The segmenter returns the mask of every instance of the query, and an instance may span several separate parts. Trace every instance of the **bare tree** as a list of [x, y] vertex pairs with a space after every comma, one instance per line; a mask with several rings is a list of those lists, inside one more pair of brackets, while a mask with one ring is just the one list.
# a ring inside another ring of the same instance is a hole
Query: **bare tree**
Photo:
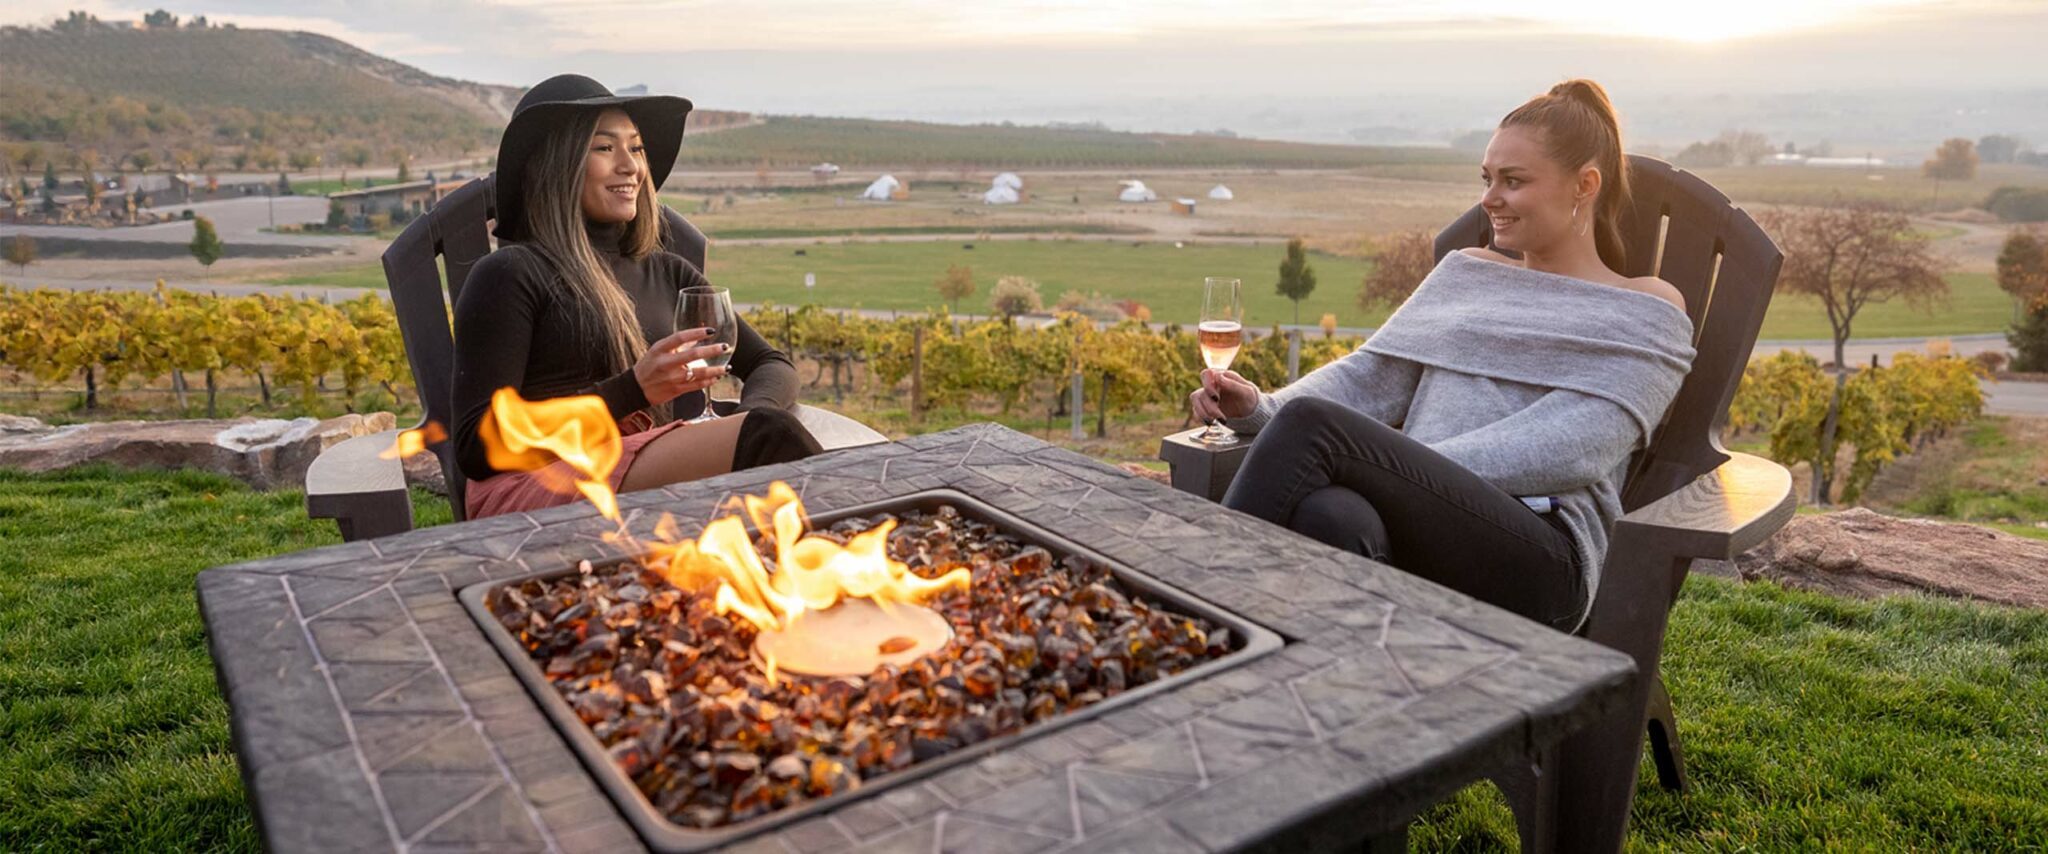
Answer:
[[1404, 302], [1434, 267], [1434, 239], [1428, 231], [1417, 229], [1385, 235], [1371, 242], [1367, 253], [1373, 263], [1373, 269], [1363, 279], [1356, 303], [1362, 310], [1371, 311], [1380, 306], [1395, 308]]
[[1978, 152], [1983, 162], [1990, 163], [2010, 163], [2015, 162], [2017, 154], [2026, 147], [2024, 141], [2014, 136], [1999, 134], [1993, 134], [1981, 138], [1976, 142]]
[[1775, 149], [1762, 133], [1744, 130], [1728, 130], [1722, 132], [1716, 142], [1725, 143], [1731, 157], [1745, 165], [1755, 165], [1775, 153]]
[[[366, 166], [371, 157], [371, 152], [366, 146], [355, 144], [346, 149], [342, 155], [343, 162], [354, 166], [359, 170]], [[347, 174], [344, 168], [341, 181], [345, 189], [347, 182]]]
[[976, 285], [971, 268], [965, 265], [949, 265], [945, 273], [934, 282], [935, 289], [948, 306], [949, 312], [957, 311], [958, 301], [973, 295], [976, 289]]
[[28, 174], [38, 162], [42, 162], [44, 157], [43, 149], [39, 143], [31, 142], [21, 145], [13, 150], [15, 161], [20, 164], [23, 174]]
[[2013, 229], [2003, 244], [1996, 261], [1996, 279], [1999, 286], [2015, 299], [2015, 322], [2019, 320], [2022, 307], [2031, 305], [2048, 293], [2048, 235], [2038, 229], [2021, 226]]
[[[1836, 381], [1822, 430], [1820, 459], [1834, 459], [1843, 389], [1846, 383], [1845, 350], [1855, 319], [1864, 307], [1897, 299], [1925, 312], [1945, 303], [1950, 289], [1944, 277], [1950, 262], [1930, 249], [1931, 237], [1914, 229], [1904, 212], [1875, 202], [1839, 202], [1828, 208], [1789, 208], [1763, 212], [1758, 219], [1786, 254], [1776, 288], [1778, 292], [1815, 297], [1823, 306], [1831, 326]], [[1815, 472], [1813, 503], [1824, 506], [1832, 478]]]
[[25, 267], [35, 261], [37, 257], [37, 248], [33, 238], [26, 234], [17, 234], [8, 243], [5, 250], [5, 261], [17, 266], [18, 273], [25, 272]]
[[1974, 178], [1979, 164], [1979, 158], [1974, 141], [1962, 138], [1952, 138], [1943, 142], [1935, 151], [1933, 157], [1923, 163], [1923, 174], [1927, 177], [1943, 180], [1968, 180]]

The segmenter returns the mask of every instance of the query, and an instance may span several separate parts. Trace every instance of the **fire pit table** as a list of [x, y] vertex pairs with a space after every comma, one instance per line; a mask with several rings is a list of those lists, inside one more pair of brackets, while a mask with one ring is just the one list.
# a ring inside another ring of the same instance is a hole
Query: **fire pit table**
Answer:
[[525, 579], [629, 562], [639, 554], [587, 503], [430, 529], [208, 570], [199, 576], [199, 597], [252, 809], [271, 850], [691, 850], [716, 844], [757, 851], [1324, 849], [1398, 839], [1414, 814], [1505, 764], [1532, 758], [1619, 701], [1633, 666], [1627, 656], [1547, 629], [1437, 586], [995, 425], [979, 425], [621, 497], [626, 530], [647, 537], [666, 514], [689, 536], [720, 515], [726, 500], [786, 481], [816, 518], [919, 496], [953, 496], [1021, 537], [1110, 566], [1124, 592], [1193, 619], [1154, 622], [1212, 634], [1211, 659], [1085, 707], [928, 757], [801, 803], [706, 832], [666, 821], [563, 702], [517, 646], [481, 604], [489, 593]]

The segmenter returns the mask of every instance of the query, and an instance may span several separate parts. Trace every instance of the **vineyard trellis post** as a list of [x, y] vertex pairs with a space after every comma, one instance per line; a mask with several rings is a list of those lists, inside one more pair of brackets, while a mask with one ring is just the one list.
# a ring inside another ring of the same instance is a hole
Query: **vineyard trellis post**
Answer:
[[911, 360], [911, 399], [910, 406], [911, 420], [913, 424], [921, 424], [923, 412], [923, 355], [925, 328], [920, 325], [913, 328], [913, 336]]
[[[181, 369], [173, 367], [171, 371], [171, 377], [172, 389], [181, 415], [188, 405], [187, 394], [187, 386]], [[166, 305], [164, 293], [160, 279], [154, 297], [160, 308]]]
[[1071, 375], [1069, 396], [1070, 402], [1071, 438], [1077, 441], [1085, 438], [1083, 419], [1084, 391], [1084, 374], [1077, 368]]
[[1101, 386], [1096, 431], [1097, 438], [1106, 438], [1106, 424], [1110, 391], [1113, 380], [1113, 375], [1107, 372], [1103, 373]]

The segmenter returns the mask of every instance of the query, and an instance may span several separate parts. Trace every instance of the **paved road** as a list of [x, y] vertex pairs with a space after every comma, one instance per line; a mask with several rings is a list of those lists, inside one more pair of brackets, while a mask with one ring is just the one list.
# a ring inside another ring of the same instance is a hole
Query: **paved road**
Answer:
[[[262, 230], [274, 224], [294, 224], [325, 221], [329, 204], [325, 198], [300, 196], [234, 198], [181, 205], [158, 205], [151, 210], [175, 216], [187, 209], [211, 219], [225, 244], [262, 244], [338, 248], [363, 238], [325, 235], [281, 234]], [[58, 238], [93, 241], [171, 243], [187, 243], [192, 239], [193, 225], [187, 221], [177, 220], [149, 225], [112, 228], [71, 226], [0, 224], [0, 239], [23, 233], [35, 238]]]
[[2007, 381], [1983, 384], [1987, 395], [1986, 411], [1992, 414], [2034, 416], [2048, 416], [2048, 383]]

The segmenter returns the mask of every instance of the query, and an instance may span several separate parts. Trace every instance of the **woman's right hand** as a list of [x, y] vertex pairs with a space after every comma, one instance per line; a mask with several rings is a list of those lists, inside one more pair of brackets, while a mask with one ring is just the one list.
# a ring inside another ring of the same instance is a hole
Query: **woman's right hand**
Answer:
[[714, 331], [707, 328], [694, 328], [676, 332], [654, 343], [634, 366], [634, 373], [649, 404], [659, 406], [687, 393], [708, 388], [728, 372], [727, 366], [689, 368], [690, 363], [730, 351], [730, 345], [718, 344], [698, 345]]
[[1204, 422], [1249, 416], [1255, 409], [1261, 392], [1256, 386], [1233, 371], [1218, 371], [1206, 369], [1201, 373], [1202, 387], [1190, 394], [1191, 410], [1196, 418]]

